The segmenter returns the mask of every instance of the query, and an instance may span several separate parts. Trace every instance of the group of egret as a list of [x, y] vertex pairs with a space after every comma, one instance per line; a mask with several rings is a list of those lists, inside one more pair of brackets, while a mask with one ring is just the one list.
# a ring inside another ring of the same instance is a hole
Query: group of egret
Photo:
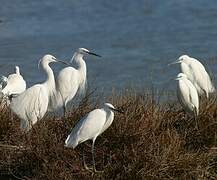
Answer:
[[[6, 82], [6, 84], [2, 90], [2, 93], [6, 96], [12, 96], [10, 103], [10, 107], [13, 112], [21, 119], [21, 129], [28, 131], [39, 120], [43, 118], [45, 114], [48, 110], [53, 111], [61, 107], [63, 107], [65, 115], [66, 111], [66, 106], [69, 101], [72, 100], [78, 91], [82, 92], [85, 90], [86, 80], [86, 64], [83, 58], [84, 54], [89, 54], [94, 55], [100, 57], [100, 56], [84, 48], [79, 48], [77, 52], [75, 52], [70, 62], [75, 61], [77, 68], [72, 67], [71, 64], [65, 62], [58, 59], [51, 55], [45, 55], [39, 62], [41, 65], [47, 76], [46, 81], [40, 84], [37, 84], [27, 89], [26, 88], [26, 84], [19, 72], [19, 69], [16, 65], [16, 71], [17, 79], [13, 81], [11, 80], [14, 75], [10, 75], [7, 79], [3, 76], [1, 82]], [[94, 110], [90, 112], [76, 124], [72, 131], [65, 141], [65, 147], [71, 147], [75, 148], [79, 144], [90, 139], [93, 141], [92, 146], [93, 170], [96, 171], [95, 165], [94, 154], [94, 144], [97, 137], [101, 134], [112, 124], [114, 117], [114, 111], [124, 113], [120, 110], [116, 109], [113, 105], [109, 103], [105, 103], [103, 108]], [[49, 64], [53, 62], [59, 62], [68, 65], [68, 67], [62, 69], [56, 79]], [[88, 169], [86, 165], [85, 161], [84, 161], [86, 169]]]
[[[63, 109], [65, 116], [67, 103], [73, 99], [75, 95], [79, 92], [81, 93], [85, 91], [86, 81], [87, 81], [86, 74], [86, 64], [83, 58], [84, 55], [89, 54], [100, 57], [100, 56], [84, 48], [79, 48], [74, 54], [70, 62], [69, 63], [59, 60], [51, 55], [45, 55], [39, 62], [47, 76], [47, 78], [43, 83], [35, 85], [27, 89], [25, 81], [19, 72], [19, 67], [16, 66], [16, 74], [12, 74], [7, 77], [1, 77], [1, 92], [6, 96], [11, 97], [10, 104], [11, 109], [21, 120], [21, 129], [28, 131], [38, 120], [42, 119], [47, 111], [54, 111], [59, 108]], [[212, 93], [215, 89], [207, 72], [202, 64], [197, 60], [186, 55], [183, 55], [176, 61], [170, 64], [180, 63], [181, 71], [177, 76], [176, 80], [178, 80], [177, 93], [178, 99], [187, 113], [196, 116], [199, 114], [199, 95], [205, 94], [208, 99], [210, 93]], [[65, 141], [65, 147], [70, 147], [74, 148], [79, 144], [88, 140], [92, 140], [92, 148], [93, 170], [96, 171], [94, 155], [94, 146], [96, 138], [101, 134], [112, 124], [114, 117], [114, 111], [122, 113], [122, 111], [117, 109], [110, 103], [105, 103], [101, 109], [96, 109], [90, 112], [77, 123], [72, 130]], [[49, 64], [57, 62], [68, 65], [60, 71], [56, 78]], [[71, 66], [72, 61], [76, 62], [77, 68]], [[84, 160], [85, 169], [88, 168]]]
[[181, 73], [178, 74], [176, 80], [178, 80], [177, 91], [177, 96], [180, 103], [183, 107], [184, 109], [187, 113], [196, 117], [199, 113], [199, 96], [202, 96], [204, 93], [208, 99], [209, 95], [209, 94], [215, 91], [215, 89], [213, 85], [210, 77], [202, 63], [197, 60], [197, 59], [190, 57], [187, 55], [182, 55], [178, 60], [170, 64], [174, 64], [179, 63], [180, 65]]
[[[101, 57], [100, 56], [84, 48], [79, 48], [74, 54], [72, 59], [69, 63], [59, 60], [53, 56], [48, 54], [42, 57], [39, 61], [39, 63], [46, 74], [47, 78], [44, 82], [40, 84], [36, 84], [26, 90], [26, 84], [23, 78], [19, 73], [19, 69], [16, 65], [16, 74], [12, 74], [7, 77], [9, 78], [2, 77], [2, 79], [5, 79], [6, 83], [5, 87], [1, 91], [4, 96], [12, 97], [10, 103], [10, 108], [21, 120], [21, 129], [28, 131], [38, 120], [42, 119], [47, 111], [54, 111], [61, 107], [64, 109], [64, 115], [66, 112], [66, 106], [69, 101], [72, 100], [78, 91], [82, 91], [85, 89], [86, 79], [86, 64], [83, 58], [84, 54], [89, 54]], [[68, 66], [60, 71], [57, 77], [55, 77], [53, 71], [49, 65], [50, 63], [54, 63], [56, 62], [62, 63]], [[77, 65], [77, 68], [72, 67], [70, 63], [74, 60]]]

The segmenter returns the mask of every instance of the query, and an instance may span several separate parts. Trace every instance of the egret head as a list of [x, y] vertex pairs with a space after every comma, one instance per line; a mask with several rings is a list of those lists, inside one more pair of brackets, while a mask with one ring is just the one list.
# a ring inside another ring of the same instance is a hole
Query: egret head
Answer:
[[177, 61], [179, 61], [181, 64], [181, 62], [185, 62], [185, 61], [189, 60], [190, 57], [187, 55], [183, 55], [179, 57]]
[[62, 61], [53, 56], [49, 54], [45, 55], [42, 57], [42, 60], [41, 58], [38, 64], [38, 68], [39, 66], [39, 64], [42, 63], [43, 65], [48, 64], [54, 62], [59, 62], [67, 65], [71, 65], [69, 63]]
[[19, 67], [20, 66], [15, 66], [15, 70], [16, 74], [20, 74]]
[[50, 63], [53, 62], [57, 62], [57, 59], [53, 56], [49, 54], [43, 56], [41, 61], [44, 62]]
[[176, 78], [175, 80], [179, 80], [185, 78], [187, 78], [187, 75], [183, 73], [179, 73]]
[[83, 56], [88, 54], [93, 55], [98, 57], [102, 57], [101, 56], [97, 54], [92, 52], [85, 48], [79, 48], [74, 54], [70, 61], [71, 64], [75, 58], [76, 59], [79, 58], [77, 59], [82, 58], [83, 58]]
[[112, 104], [108, 103], [105, 103], [104, 106], [110, 109], [115, 109], [115, 108]]
[[85, 55], [86, 54], [95, 55], [93, 56], [101, 57], [101, 56], [88, 50], [88, 49], [83, 48], [79, 48], [78, 51], [78, 53]]
[[168, 65], [176, 64], [184, 62], [187, 63], [187, 61], [191, 58], [187, 55], [183, 55], [179, 57], [176, 61], [169, 64]]
[[109, 103], [105, 103], [104, 106], [104, 108], [110, 110], [115, 111], [120, 113], [124, 113], [122, 110], [118, 109], [116, 109], [113, 105]]

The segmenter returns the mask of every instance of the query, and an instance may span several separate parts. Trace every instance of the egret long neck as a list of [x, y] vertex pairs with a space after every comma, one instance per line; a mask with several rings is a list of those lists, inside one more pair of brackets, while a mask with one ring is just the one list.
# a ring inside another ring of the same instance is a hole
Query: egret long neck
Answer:
[[86, 82], [86, 70], [87, 72], [86, 68], [86, 64], [84, 60], [83, 59], [83, 55], [79, 53], [76, 53], [74, 56], [74, 60], [75, 60], [77, 67], [78, 72], [79, 70], [80, 78], [80, 83], [84, 82], [85, 80]]
[[47, 87], [50, 93], [55, 89], [55, 80], [53, 72], [49, 65], [49, 63], [45, 62], [46, 63], [42, 63], [42, 67], [45, 72], [47, 75], [47, 80], [42, 84], [45, 84]]
[[106, 121], [100, 133], [101, 134], [112, 124], [114, 117], [114, 113], [110, 110], [106, 109], [102, 109], [105, 111], [106, 115]]
[[114, 117], [114, 112], [110, 110], [106, 112], [108, 113], [107, 114], [106, 117], [108, 121], [113, 121]]

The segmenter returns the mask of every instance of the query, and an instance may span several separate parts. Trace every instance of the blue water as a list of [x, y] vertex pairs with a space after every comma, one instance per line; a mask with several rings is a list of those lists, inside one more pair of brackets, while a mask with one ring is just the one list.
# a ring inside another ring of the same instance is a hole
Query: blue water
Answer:
[[[190, 0], [118, 0], [66, 0], [62, 1], [58, 0], [35, 1], [25, 0], [14, 1], [10, 0], [0, 0], [0, 74], [8, 74], [12, 72], [15, 65], [19, 65], [22, 73], [29, 87], [35, 83], [43, 81], [45, 77], [42, 71], [37, 69], [37, 62], [44, 54], [49, 53], [55, 55], [58, 59], [69, 60], [78, 47], [84, 47], [93, 51], [103, 56], [101, 59], [89, 56], [86, 59], [88, 70], [88, 80], [94, 88], [108, 92], [113, 88], [121, 90], [128, 86], [143, 87], [147, 88], [153, 86], [159, 89], [174, 89], [172, 78], [179, 72], [176, 66], [167, 67], [168, 63], [175, 60], [182, 54], [188, 54], [201, 60], [214, 77], [217, 72], [217, 0], [211, 0], [207, 1], [203, 0], [194, 1]], [[56, 73], [64, 66], [57, 64], [52, 65]]]

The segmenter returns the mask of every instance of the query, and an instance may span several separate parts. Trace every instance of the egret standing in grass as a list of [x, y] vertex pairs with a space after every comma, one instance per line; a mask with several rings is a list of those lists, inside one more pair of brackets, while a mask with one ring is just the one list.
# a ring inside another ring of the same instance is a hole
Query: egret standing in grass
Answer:
[[45, 82], [41, 84], [37, 84], [29, 88], [25, 91], [16, 97], [12, 99], [10, 106], [10, 107], [15, 114], [21, 119], [21, 129], [28, 131], [37, 121], [38, 120], [42, 119], [45, 114], [47, 111], [48, 104], [51, 96], [55, 91], [55, 81], [53, 72], [49, 65], [49, 63], [55, 62], [59, 62], [66, 63], [56, 59], [54, 56], [50, 55], [46, 55], [38, 62], [41, 63], [43, 69], [47, 75], [47, 78]]
[[176, 80], [178, 80], [177, 93], [178, 99], [180, 103], [186, 112], [195, 117], [199, 114], [199, 99], [197, 91], [193, 84], [187, 77], [184, 73], [179, 73], [177, 76]]
[[215, 89], [211, 81], [210, 77], [205, 68], [197, 59], [189, 57], [188, 55], [181, 55], [178, 60], [170, 64], [180, 63], [181, 68], [181, 72], [185, 74], [188, 78], [194, 85], [197, 90], [198, 94], [201, 95], [205, 93], [207, 98], [209, 97], [209, 93], [211, 93], [215, 91]]
[[26, 83], [21, 74], [20, 73], [19, 67], [17, 66], [15, 66], [15, 72], [14, 74], [10, 74], [6, 80], [5, 78], [6, 84], [7, 85], [3, 88], [1, 92], [6, 96], [10, 96], [12, 94], [19, 94], [25, 91], [26, 89]]
[[77, 68], [72, 67], [70, 66], [65, 68], [60, 71], [56, 79], [56, 84], [57, 90], [54, 98], [51, 98], [55, 101], [51, 101], [50, 106], [49, 104], [49, 109], [53, 110], [59, 108], [59, 107], [63, 107], [64, 113], [65, 116], [66, 112], [66, 107], [68, 102], [73, 99], [73, 98], [79, 90], [81, 94], [83, 92], [85, 91], [86, 81], [86, 64], [83, 58], [83, 56], [88, 54], [100, 57], [102, 57], [84, 48], [79, 48], [74, 54], [70, 62], [74, 61], [76, 63], [77, 67]]
[[[103, 108], [99, 109], [96, 109], [90, 112], [78, 122], [72, 130], [70, 134], [67, 138], [65, 142], [65, 146], [68, 147], [72, 147], [73, 149], [79, 144], [84, 142], [88, 140], [92, 140], [92, 152], [93, 166], [93, 170], [96, 171], [95, 165], [94, 152], [94, 144], [97, 137], [101, 134], [112, 124], [114, 117], [114, 112], [112, 111], [116, 111], [122, 113], [124, 113], [120, 110], [116, 109], [113, 105], [109, 103], [105, 103]], [[86, 165], [85, 160], [84, 162], [85, 168], [88, 169]]]

